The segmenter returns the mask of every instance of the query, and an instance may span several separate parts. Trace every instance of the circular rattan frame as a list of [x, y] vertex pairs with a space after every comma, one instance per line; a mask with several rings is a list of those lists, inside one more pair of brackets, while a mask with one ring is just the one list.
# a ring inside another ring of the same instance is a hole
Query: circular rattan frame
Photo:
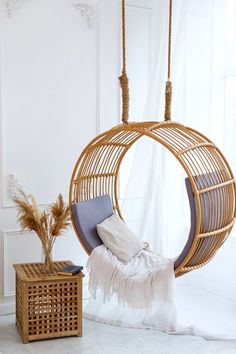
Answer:
[[[195, 197], [196, 213], [196, 230], [193, 243], [188, 253], [175, 271], [176, 276], [180, 276], [209, 262], [228, 236], [234, 224], [236, 213], [235, 205], [236, 195], [236, 187], [234, 177], [230, 167], [220, 150], [205, 136], [193, 129], [174, 122], [139, 122], [118, 125], [93, 139], [82, 152], [75, 166], [71, 180], [69, 201], [71, 209], [72, 224], [80, 241], [80, 236], [75, 226], [72, 210], [72, 204], [107, 194], [111, 196], [114, 210], [122, 219], [118, 197], [118, 175], [122, 160], [129, 149], [137, 140], [144, 136], [154, 139], [168, 149], [180, 163], [188, 176]], [[203, 196], [209, 194], [207, 206]], [[209, 209], [214, 210], [214, 216], [209, 216]], [[86, 252], [89, 253], [85, 246], [81, 241]], [[201, 224], [204, 218], [204, 226]], [[213, 196], [217, 194], [217, 198]]]

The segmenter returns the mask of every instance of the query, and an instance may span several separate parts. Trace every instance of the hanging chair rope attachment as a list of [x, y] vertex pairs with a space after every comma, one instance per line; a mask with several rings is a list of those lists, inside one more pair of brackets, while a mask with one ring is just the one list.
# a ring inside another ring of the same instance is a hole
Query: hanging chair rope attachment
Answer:
[[172, 34], [172, 0], [169, 0], [169, 15], [168, 34], [168, 62], [167, 77], [165, 93], [165, 113], [164, 117], [165, 121], [170, 121], [171, 119], [171, 112], [172, 94], [172, 90], [171, 73], [171, 54]]
[[[125, 0], [122, 0], [122, 62], [123, 66], [122, 70], [122, 74], [119, 78], [122, 94], [122, 121], [124, 124], [128, 124], [129, 114], [129, 80], [127, 75], [126, 66], [126, 7]], [[171, 55], [172, 33], [172, 0], [169, 0], [169, 8], [168, 39], [168, 61], [167, 78], [165, 92], [165, 112], [164, 117], [165, 121], [171, 121], [171, 114], [172, 92], [171, 71]]]

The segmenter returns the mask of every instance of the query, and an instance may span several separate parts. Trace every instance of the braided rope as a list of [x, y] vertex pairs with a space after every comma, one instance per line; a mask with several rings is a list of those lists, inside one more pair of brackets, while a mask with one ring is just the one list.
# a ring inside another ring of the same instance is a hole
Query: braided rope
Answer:
[[172, 35], [172, 0], [169, 0], [169, 17], [168, 36], [168, 60], [167, 79], [165, 93], [165, 121], [170, 121], [171, 119], [171, 113], [172, 93], [172, 85], [170, 77], [171, 75], [171, 55]]
[[122, 74], [119, 78], [121, 88], [122, 92], [122, 121], [124, 124], [128, 124], [129, 114], [129, 82], [126, 70], [126, 17], [125, 4], [125, 0], [122, 0], [122, 49], [123, 63]]
[[168, 80], [170, 80], [171, 70], [171, 59], [172, 35], [172, 0], [169, 0], [169, 19], [168, 36], [168, 76], [167, 74]]
[[123, 65], [123, 74], [126, 74], [126, 9], [125, 0], [122, 0], [122, 47]]

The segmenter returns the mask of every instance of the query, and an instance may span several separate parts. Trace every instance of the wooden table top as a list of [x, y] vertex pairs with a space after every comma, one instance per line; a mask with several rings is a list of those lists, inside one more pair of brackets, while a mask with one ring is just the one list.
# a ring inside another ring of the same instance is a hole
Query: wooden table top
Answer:
[[31, 282], [38, 281], [67, 279], [71, 277], [82, 277], [85, 275], [81, 272], [77, 273], [76, 274], [72, 276], [66, 275], [58, 275], [57, 272], [61, 270], [64, 267], [68, 265], [72, 265], [74, 264], [70, 261], [67, 260], [63, 261], [59, 261], [53, 262], [54, 266], [53, 272], [49, 273], [45, 273], [44, 268], [44, 263], [32, 263], [14, 264], [13, 267], [14, 267], [17, 274], [20, 278], [21, 280]]

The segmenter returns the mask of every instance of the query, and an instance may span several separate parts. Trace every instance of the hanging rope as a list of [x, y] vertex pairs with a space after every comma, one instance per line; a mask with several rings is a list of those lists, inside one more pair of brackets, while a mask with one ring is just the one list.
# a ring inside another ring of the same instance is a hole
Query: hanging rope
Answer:
[[121, 88], [122, 92], [122, 121], [124, 124], [128, 124], [129, 114], [129, 82], [128, 77], [126, 71], [126, 21], [125, 4], [125, 0], [122, 0], [122, 49], [123, 63], [122, 74], [119, 78]]
[[171, 112], [172, 92], [172, 83], [170, 78], [171, 74], [171, 55], [172, 27], [172, 0], [169, 0], [169, 17], [168, 36], [168, 64], [167, 77], [165, 93], [165, 121], [170, 121], [171, 119]]

